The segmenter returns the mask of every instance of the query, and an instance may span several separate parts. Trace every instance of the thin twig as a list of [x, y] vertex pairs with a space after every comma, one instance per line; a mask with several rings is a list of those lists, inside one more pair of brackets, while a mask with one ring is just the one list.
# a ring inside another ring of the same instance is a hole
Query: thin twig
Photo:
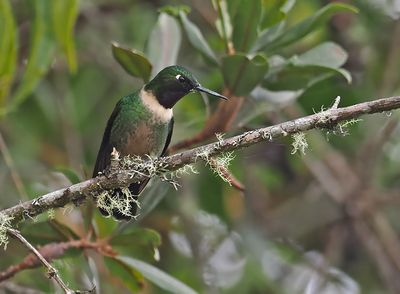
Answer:
[[[292, 134], [318, 128], [333, 128], [340, 122], [355, 118], [363, 115], [387, 111], [400, 108], [400, 96], [381, 99], [362, 103], [347, 107], [335, 109], [329, 109], [325, 111], [279, 124], [246, 132], [239, 135], [173, 155], [155, 160], [153, 164], [156, 171], [163, 172], [170, 172], [197, 161], [204, 160], [204, 154], [210, 158], [217, 155], [236, 150], [264, 141], [269, 141]], [[83, 201], [89, 196], [99, 195], [101, 192], [119, 187], [125, 187], [134, 182], [142, 181], [147, 178], [145, 173], [139, 174], [135, 168], [122, 168], [106, 176], [103, 175], [47, 194], [39, 197], [33, 200], [22, 203], [10, 208], [0, 211], [1, 214], [13, 217], [13, 223], [19, 222], [27, 216], [33, 217], [51, 208], [61, 207], [72, 202], [78, 204]]]
[[63, 289], [66, 294], [85, 293], [93, 293], [92, 290], [88, 291], [71, 290], [63, 281], [60, 277], [57, 270], [41, 255], [39, 251], [24, 238], [18, 230], [12, 229], [8, 229], [8, 234], [17, 239], [34, 254], [47, 269], [49, 278], [51, 278]]
[[219, 165], [216, 159], [212, 158], [208, 161], [213, 170], [218, 170], [218, 171], [222, 176], [231, 186], [240, 191], [243, 192], [245, 191], [245, 188], [243, 184], [230, 172], [228, 168], [222, 165]]

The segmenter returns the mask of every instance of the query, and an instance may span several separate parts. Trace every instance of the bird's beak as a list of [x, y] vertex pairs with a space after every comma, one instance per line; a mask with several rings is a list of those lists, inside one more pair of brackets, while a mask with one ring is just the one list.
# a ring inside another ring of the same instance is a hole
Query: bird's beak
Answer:
[[195, 90], [206, 93], [219, 98], [221, 99], [228, 100], [228, 98], [218, 93], [203, 87], [201, 85], [197, 85], [199, 86], [196, 86]]

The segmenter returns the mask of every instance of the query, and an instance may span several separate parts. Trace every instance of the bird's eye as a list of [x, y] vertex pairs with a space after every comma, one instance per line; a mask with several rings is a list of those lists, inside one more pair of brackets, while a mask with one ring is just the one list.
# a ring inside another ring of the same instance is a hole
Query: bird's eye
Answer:
[[185, 77], [181, 75], [177, 75], [176, 78], [179, 82], [183, 83], [187, 80], [186, 79]]

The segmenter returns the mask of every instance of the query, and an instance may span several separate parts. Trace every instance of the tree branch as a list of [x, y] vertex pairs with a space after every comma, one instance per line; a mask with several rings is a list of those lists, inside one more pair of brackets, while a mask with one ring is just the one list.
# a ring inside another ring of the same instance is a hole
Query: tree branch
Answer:
[[262, 141], [274, 139], [296, 133], [305, 131], [316, 128], [334, 128], [338, 123], [367, 114], [389, 111], [400, 108], [400, 96], [396, 96], [357, 104], [348, 107], [340, 108], [332, 108], [325, 111], [279, 124], [246, 132], [239, 135], [206, 145], [163, 158], [148, 160], [147, 163], [151, 163], [153, 172], [149, 173], [148, 169], [142, 167], [133, 169], [124, 167], [112, 170], [107, 176], [103, 175], [47, 194], [39, 197], [33, 200], [22, 203], [10, 208], [0, 211], [0, 216], [13, 218], [12, 223], [14, 224], [22, 220], [26, 217], [33, 217], [51, 208], [58, 208], [70, 203], [78, 204], [84, 200], [89, 196], [94, 196], [99, 195], [102, 191], [112, 189], [118, 187], [126, 187], [131, 183], [143, 180], [147, 178], [176, 170], [188, 164], [201, 160], [207, 160], [212, 157], [217, 156], [225, 152], [232, 151], [252, 145]]
[[192, 146], [203, 142], [213, 137], [217, 133], [222, 133], [226, 132], [230, 130], [235, 119], [244, 101], [245, 97], [232, 95], [228, 90], [224, 90], [223, 95], [229, 97], [228, 101], [220, 101], [216, 109], [207, 121], [203, 129], [198, 133], [192, 137], [181, 141], [170, 147], [168, 150], [169, 153], [174, 153], [182, 149], [188, 148]]
[[[72, 240], [64, 242], [55, 243], [51, 243], [47, 244], [42, 247], [38, 248], [37, 250], [42, 257], [49, 262], [60, 257], [64, 256], [65, 252], [73, 248], [76, 249], [91, 249], [95, 250], [105, 256], [113, 256], [117, 253], [113, 251], [112, 247], [105, 242], [101, 242], [97, 241], [93, 242], [85, 239], [80, 239], [78, 240]], [[19, 264], [9, 266], [6, 270], [0, 272], [0, 284], [6, 280], [12, 278], [16, 274], [24, 270], [29, 269], [37, 268], [41, 265], [41, 261], [39, 260], [38, 256], [33, 253], [30, 253]]]
[[17, 239], [35, 255], [40, 262], [47, 268], [48, 272], [48, 276], [56, 281], [66, 294], [83, 293], [93, 293], [92, 290], [88, 291], [79, 291], [71, 290], [63, 281], [60, 277], [57, 270], [41, 255], [39, 251], [24, 238], [18, 230], [12, 229], [8, 229], [8, 233], [12, 236]]

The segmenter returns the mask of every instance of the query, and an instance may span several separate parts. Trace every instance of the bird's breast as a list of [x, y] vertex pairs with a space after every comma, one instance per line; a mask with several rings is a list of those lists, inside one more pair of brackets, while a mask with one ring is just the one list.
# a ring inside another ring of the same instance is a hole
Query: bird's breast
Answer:
[[120, 149], [121, 155], [136, 155], [140, 156], [149, 155], [153, 157], [157, 157], [160, 156], [165, 144], [167, 138], [168, 132], [168, 125], [166, 124], [143, 122], [136, 125], [138, 126], [128, 133]]

